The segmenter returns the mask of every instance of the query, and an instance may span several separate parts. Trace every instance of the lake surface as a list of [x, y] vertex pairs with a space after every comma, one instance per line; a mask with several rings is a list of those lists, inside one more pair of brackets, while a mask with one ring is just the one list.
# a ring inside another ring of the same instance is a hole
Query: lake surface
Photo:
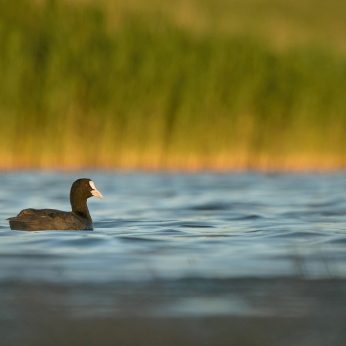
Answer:
[[[110, 173], [88, 171], [68, 174], [57, 172], [48, 173], [30, 172], [1, 174], [0, 214], [0, 345], [26, 344], [45, 345], [61, 344], [62, 334], [66, 345], [110, 344], [147, 345], [207, 344], [218, 345], [240, 344], [249, 345], [345, 345], [346, 339], [346, 174], [265, 175], [261, 174], [178, 174]], [[81, 177], [90, 177], [105, 199], [89, 198], [88, 203], [94, 222], [94, 231], [51, 231], [27, 232], [10, 230], [6, 219], [27, 207], [69, 210], [69, 192], [72, 182]]]

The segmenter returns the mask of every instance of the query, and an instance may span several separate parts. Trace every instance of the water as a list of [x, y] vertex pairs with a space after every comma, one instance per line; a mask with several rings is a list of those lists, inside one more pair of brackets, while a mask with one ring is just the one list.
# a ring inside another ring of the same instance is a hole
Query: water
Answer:
[[[96, 338], [114, 333], [103, 321], [115, 321], [123, 328], [116, 333], [127, 344], [138, 344], [136, 337], [150, 345], [171, 344], [229, 344], [230, 333], [244, 344], [258, 345], [267, 344], [276, 323], [276, 344], [344, 345], [346, 340], [344, 329], [346, 298], [346, 174], [313, 175], [211, 174], [175, 174], [103, 173], [89, 171], [70, 174], [27, 172], [0, 175], [1, 186], [0, 209], [0, 331], [3, 345], [22, 344], [24, 340], [45, 345], [52, 334], [58, 335], [73, 323], [74, 327], [65, 341], [69, 344], [86, 344], [80, 336], [75, 342], [75, 329], [85, 336], [85, 320], [99, 327], [86, 329]], [[104, 197], [103, 201], [92, 197], [88, 203], [94, 222], [95, 231], [51, 231], [27, 232], [10, 230], [6, 219], [27, 207], [69, 210], [68, 194], [72, 182], [79, 177], [90, 177]], [[122, 331], [142, 325], [147, 322], [145, 330], [134, 335]], [[300, 336], [288, 337], [290, 328], [300, 328]], [[160, 339], [150, 339], [150, 335], [159, 335], [163, 327], [166, 331]], [[179, 324], [181, 320], [193, 322], [191, 329]], [[46, 335], [38, 327], [44, 319]], [[210, 321], [219, 321], [216, 328]]]

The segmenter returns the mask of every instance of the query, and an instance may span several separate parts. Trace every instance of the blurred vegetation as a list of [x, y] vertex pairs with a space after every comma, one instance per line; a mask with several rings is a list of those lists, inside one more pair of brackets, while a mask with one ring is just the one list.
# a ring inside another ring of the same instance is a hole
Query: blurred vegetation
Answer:
[[[308, 28], [301, 35], [305, 39], [296, 41], [283, 38], [274, 29], [266, 39], [256, 23], [252, 28], [231, 22], [227, 31], [226, 7], [235, 4], [246, 10], [235, 1], [208, 1], [164, 2], [154, 1], [145, 7], [143, 1], [130, 0], [126, 6], [119, 1], [102, 1], [95, 3], [84, 1], [63, 2], [59, 1], [0, 0], [0, 123], [2, 130], [0, 141], [0, 168], [40, 167], [45, 168], [66, 168], [97, 167], [199, 169], [203, 168], [226, 169], [260, 168], [265, 169], [337, 168], [346, 166], [346, 60], [342, 38], [336, 35], [332, 41], [327, 34], [318, 41]], [[244, 23], [260, 12], [251, 7], [253, 1], [247, 0], [252, 14], [243, 14]], [[274, 13], [271, 18], [273, 23], [280, 17]], [[289, 2], [270, 0], [277, 5]]]

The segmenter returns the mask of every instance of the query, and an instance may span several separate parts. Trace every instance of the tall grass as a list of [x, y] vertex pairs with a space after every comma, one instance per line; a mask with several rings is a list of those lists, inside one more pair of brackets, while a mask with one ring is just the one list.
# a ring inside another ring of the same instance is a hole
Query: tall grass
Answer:
[[0, 138], [0, 168], [30, 167], [56, 168], [102, 167], [145, 168], [260, 168], [345, 167], [346, 161], [346, 58], [320, 46], [297, 47], [280, 52], [257, 39], [247, 36], [223, 35], [212, 32], [197, 33], [181, 28], [163, 16], [153, 15], [130, 15], [111, 28], [104, 8], [88, 4], [73, 6], [56, 1], [46, 1], [42, 5], [23, 0], [12, 1], [0, 0], [0, 124], [2, 131]]

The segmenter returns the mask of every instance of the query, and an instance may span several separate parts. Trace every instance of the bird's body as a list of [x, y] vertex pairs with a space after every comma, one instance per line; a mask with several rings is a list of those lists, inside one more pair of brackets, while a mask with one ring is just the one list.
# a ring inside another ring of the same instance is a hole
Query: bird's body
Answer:
[[10, 225], [11, 229], [16, 230], [36, 231], [37, 230], [93, 230], [93, 224], [91, 218], [87, 221], [71, 212], [66, 212], [58, 210], [50, 209], [23, 209], [16, 217], [8, 218]]
[[79, 179], [72, 184], [70, 195], [70, 202], [72, 207], [72, 211], [68, 212], [52, 209], [33, 209], [31, 208], [22, 210], [17, 216], [8, 219], [12, 230], [38, 231], [39, 230], [93, 230], [93, 224], [87, 205], [87, 198], [94, 196], [101, 198], [103, 198], [102, 194], [97, 190], [94, 183], [90, 179], [85, 178]]

